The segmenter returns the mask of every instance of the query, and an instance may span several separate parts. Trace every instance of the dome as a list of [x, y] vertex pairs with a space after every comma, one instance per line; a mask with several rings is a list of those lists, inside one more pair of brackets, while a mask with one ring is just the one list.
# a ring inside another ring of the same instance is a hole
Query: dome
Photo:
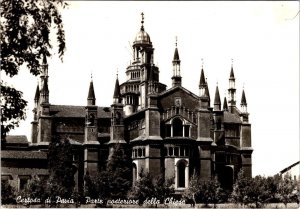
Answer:
[[148, 34], [148, 33], [141, 29], [137, 34], [134, 41], [136, 43], [144, 43], [151, 44], [150, 37]]

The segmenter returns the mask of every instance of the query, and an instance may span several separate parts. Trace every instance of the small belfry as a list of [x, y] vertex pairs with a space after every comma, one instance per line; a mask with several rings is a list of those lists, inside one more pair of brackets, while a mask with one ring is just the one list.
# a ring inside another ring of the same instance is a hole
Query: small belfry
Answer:
[[172, 86], [181, 86], [182, 79], [180, 71], [180, 62], [182, 61], [180, 61], [178, 49], [177, 44], [177, 35], [176, 37], [175, 50], [173, 60], [172, 62], [173, 66], [173, 71], [172, 82]]

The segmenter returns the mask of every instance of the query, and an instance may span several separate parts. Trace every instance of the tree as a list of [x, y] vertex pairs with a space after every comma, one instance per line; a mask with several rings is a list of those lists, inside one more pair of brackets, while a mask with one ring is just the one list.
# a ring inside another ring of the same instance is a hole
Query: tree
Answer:
[[220, 184], [217, 178], [216, 177], [211, 180], [205, 181], [201, 181], [199, 189], [200, 189], [199, 194], [201, 198], [201, 199], [205, 204], [205, 206], [208, 206], [209, 203], [213, 203], [215, 208], [216, 206], [216, 205], [220, 199], [220, 198], [222, 191]]
[[1, 200], [2, 204], [6, 204], [15, 203], [15, 196], [14, 192], [15, 192], [14, 188], [10, 185], [8, 181], [1, 181]]
[[107, 164], [107, 169], [106, 169], [108, 177], [111, 179], [110, 186], [111, 198], [126, 198], [126, 196], [131, 187], [132, 183], [131, 178], [132, 180], [131, 161], [129, 157], [127, 147], [121, 147], [121, 145], [120, 144], [116, 144], [110, 157]]
[[58, 196], [62, 198], [71, 198], [75, 184], [74, 176], [76, 169], [73, 164], [73, 155], [71, 145], [67, 138], [62, 139], [57, 136], [53, 136], [52, 141], [49, 146], [48, 158], [49, 174], [49, 179], [47, 183], [47, 192], [48, 196], [51, 200], [51, 202], [54, 202], [55, 198]]
[[279, 201], [276, 194], [277, 194], [277, 191], [279, 183], [281, 180], [281, 176], [279, 174], [275, 174], [277, 175], [267, 177], [266, 180], [267, 187], [266, 190], [269, 191], [269, 196], [266, 201], [267, 202], [277, 202]]
[[84, 188], [84, 193], [85, 197], [88, 197], [92, 199], [100, 199], [104, 202], [102, 204], [98, 203], [95, 205], [98, 207], [106, 207], [107, 203], [107, 201], [111, 196], [110, 183], [111, 185], [111, 177], [108, 172], [105, 170], [97, 173], [96, 175], [90, 176], [88, 172], [87, 173], [84, 178], [85, 183]]
[[278, 185], [277, 192], [277, 197], [278, 197], [280, 201], [284, 203], [285, 207], [287, 207], [287, 203], [291, 201], [295, 196], [295, 192], [297, 188], [296, 182], [292, 179], [291, 175], [287, 174], [286, 173], [280, 181]]
[[128, 154], [128, 150], [124, 147], [119, 144], [117, 144], [113, 147], [113, 151], [109, 157], [106, 167], [106, 169], [99, 172], [94, 176], [90, 176], [89, 173], [86, 174], [84, 179], [85, 181], [85, 195], [94, 198], [100, 198], [104, 201], [102, 207], [106, 207], [106, 203], [109, 198], [114, 199], [120, 198], [125, 199], [129, 190], [130, 190], [132, 184], [131, 179], [131, 175], [132, 173], [130, 168], [131, 166], [131, 161]]
[[254, 178], [250, 180], [251, 185], [246, 192], [246, 194], [247, 200], [246, 198], [247, 203], [255, 203], [256, 208], [261, 207], [263, 207], [266, 202], [267, 202], [269, 197], [271, 196], [271, 192], [268, 188], [268, 182], [266, 178], [261, 176], [255, 176]]
[[191, 206], [194, 207], [196, 202], [196, 197], [198, 196], [199, 190], [199, 177], [194, 173], [191, 178], [189, 182], [189, 187], [188, 185], [187, 191], [186, 189], [183, 195], [190, 203], [191, 201]]
[[46, 193], [45, 189], [46, 182], [40, 179], [37, 175], [33, 175], [31, 179], [29, 179], [24, 190], [24, 194], [26, 194], [25, 196], [29, 197], [35, 199], [33, 198], [38, 198], [42, 200], [42, 202], [44, 202], [43, 200], [47, 199], [46, 198]]
[[[21, 0], [15, 1], [7, 0], [3, 0], [0, 7], [1, 15], [0, 25], [1, 35], [1, 70], [8, 76], [12, 77], [18, 74], [21, 66], [26, 66], [31, 73], [36, 76], [40, 73], [40, 70], [43, 56], [51, 56], [52, 45], [50, 35], [52, 29], [56, 29], [56, 34], [53, 34], [56, 38], [58, 53], [61, 60], [65, 51], [65, 38], [62, 20], [60, 12], [60, 8], [63, 8], [67, 5], [61, 0], [45, 0], [41, 1], [29, 0]], [[20, 120], [22, 120], [26, 118], [25, 109], [27, 103], [22, 97], [22, 92], [15, 89], [1, 80], [1, 138], [5, 138], [6, 134], [12, 129], [18, 125]]]
[[251, 190], [252, 184], [252, 179], [250, 178], [245, 177], [244, 174], [243, 170], [241, 170], [238, 174], [237, 178], [233, 186], [233, 190], [231, 196], [231, 201], [235, 203], [242, 204], [240, 205], [247, 204], [248, 202], [248, 198], [247, 193], [250, 188]]
[[133, 186], [129, 192], [128, 197], [132, 199], [137, 199], [139, 200], [139, 204], [142, 205], [144, 201], [148, 198], [155, 198], [155, 189], [152, 180], [153, 179], [149, 173], [150, 172], [144, 173], [143, 168], [139, 174], [139, 178]]
[[171, 196], [175, 191], [173, 186], [174, 178], [166, 179], [162, 176], [164, 175], [160, 175], [155, 178], [154, 179], [153, 183], [154, 191], [154, 196], [158, 198], [161, 201], [159, 202], [164, 202], [164, 201], [166, 198]]

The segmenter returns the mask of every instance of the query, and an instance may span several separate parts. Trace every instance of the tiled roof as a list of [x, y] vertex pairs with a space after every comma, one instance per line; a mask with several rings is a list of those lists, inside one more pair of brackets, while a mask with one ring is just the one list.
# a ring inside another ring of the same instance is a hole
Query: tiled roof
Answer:
[[227, 123], [240, 123], [242, 122], [239, 116], [236, 115], [226, 111], [224, 111], [224, 122]]
[[22, 151], [6, 150], [2, 150], [1, 153], [1, 159], [9, 158], [18, 159], [47, 159], [47, 154], [46, 152], [36, 151]]
[[7, 135], [6, 138], [6, 143], [17, 144], [28, 144], [28, 141], [26, 136], [24, 135]]
[[[86, 111], [85, 106], [80, 106], [62, 105], [51, 105], [50, 108], [50, 114], [55, 117], [61, 117], [80, 118], [85, 117]], [[98, 118], [109, 118], [111, 117], [110, 108], [108, 107], [97, 107], [97, 114]]]

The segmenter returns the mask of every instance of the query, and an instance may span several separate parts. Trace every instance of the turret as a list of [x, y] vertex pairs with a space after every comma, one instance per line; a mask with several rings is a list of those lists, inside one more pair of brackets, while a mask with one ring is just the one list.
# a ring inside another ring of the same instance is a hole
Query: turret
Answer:
[[41, 82], [41, 86], [40, 97], [39, 97], [41, 105], [42, 104], [49, 104], [49, 96], [48, 79], [48, 67], [46, 55], [43, 56], [41, 77], [40, 75]]
[[172, 86], [181, 86], [182, 76], [181, 78], [180, 69], [180, 61], [181, 63], [179, 56], [177, 45], [177, 39], [176, 37], [176, 42], [174, 55], [172, 63], [173, 65], [173, 71], [172, 82]]
[[98, 164], [99, 158], [98, 159], [99, 153], [99, 146], [100, 144], [98, 140], [98, 117], [97, 112], [98, 109], [95, 102], [96, 100], [94, 89], [93, 81], [91, 75], [91, 79], [88, 91], [87, 101], [87, 105], [85, 108], [85, 130], [84, 128], [85, 133], [83, 146], [84, 152], [84, 173], [93, 176], [98, 172], [98, 168], [99, 168]]
[[122, 144], [121, 148], [123, 148], [126, 143], [125, 139], [124, 138], [124, 121], [123, 123], [124, 118], [123, 105], [121, 102], [120, 89], [118, 78], [118, 77], [116, 79], [114, 92], [113, 97], [113, 103], [111, 106], [111, 123], [110, 132], [109, 151], [109, 158], [111, 157], [117, 144], [119, 145]]
[[229, 80], [229, 86], [228, 93], [229, 99], [228, 104], [229, 102], [229, 108], [230, 112], [233, 112], [233, 110], [236, 105], [236, 95], [235, 82], [235, 78], [233, 69], [233, 65], [232, 63], [231, 68]]
[[[38, 130], [37, 133], [33, 131], [32, 134], [33, 135], [32, 139], [33, 143], [36, 141], [40, 147], [40, 149], [42, 149], [46, 148], [51, 141], [52, 135], [52, 119], [50, 115], [49, 91], [48, 84], [48, 67], [47, 58], [45, 54], [43, 56], [41, 72], [40, 77], [40, 83], [41, 81], [40, 88], [41, 86], [39, 98], [37, 95], [35, 99], [37, 102], [38, 100], [37, 107], [37, 121], [38, 125], [36, 126]], [[33, 129], [35, 124], [33, 122]]]
[[97, 142], [98, 133], [97, 118], [97, 106], [95, 105], [95, 101], [96, 101], [93, 83], [92, 76], [91, 79], [88, 92], [87, 102], [87, 106], [85, 107], [86, 111], [85, 131], [85, 143], [91, 143]]

